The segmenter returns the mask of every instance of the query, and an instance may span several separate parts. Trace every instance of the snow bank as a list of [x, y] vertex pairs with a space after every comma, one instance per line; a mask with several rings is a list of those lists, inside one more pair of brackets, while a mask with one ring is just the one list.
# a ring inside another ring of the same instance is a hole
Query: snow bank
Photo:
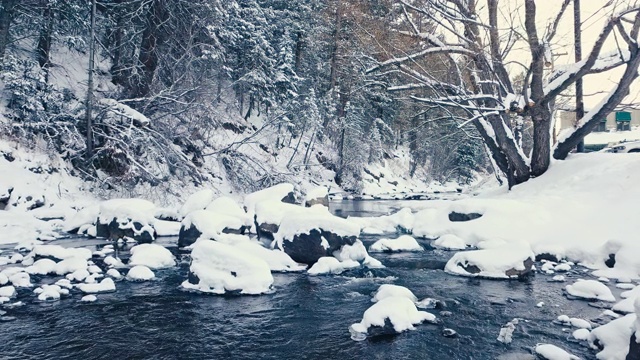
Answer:
[[70, 258], [78, 258], [86, 260], [91, 258], [92, 254], [91, 250], [84, 248], [65, 248], [59, 245], [35, 245], [32, 250], [27, 256], [32, 258], [39, 257], [49, 257], [54, 258], [60, 260], [64, 260]]
[[612, 308], [613, 311], [624, 313], [632, 313], [635, 311], [634, 304], [640, 297], [640, 286], [636, 286], [635, 288], [621, 293], [620, 296], [623, 300], [615, 304]]
[[146, 281], [154, 279], [155, 275], [152, 270], [148, 267], [143, 265], [136, 265], [129, 270], [126, 276], [126, 279], [132, 281]]
[[488, 249], [459, 252], [454, 255], [447, 263], [445, 267], [445, 271], [451, 274], [475, 277], [481, 277], [499, 279], [505, 279], [518, 277], [530, 271], [535, 256], [527, 246], [512, 244]]
[[602, 349], [597, 353], [596, 358], [603, 360], [625, 360], [629, 350], [629, 345], [633, 330], [633, 323], [637, 320], [636, 315], [630, 314], [612, 321], [593, 330], [590, 335], [588, 340], [591, 347], [595, 349]]
[[271, 224], [279, 226], [281, 223], [283, 218], [289, 214], [297, 213], [304, 210], [301, 206], [282, 202], [274, 200], [266, 200], [255, 205], [255, 220], [257, 224]]
[[571, 354], [564, 350], [554, 345], [550, 344], [538, 344], [535, 348], [535, 352], [544, 359], [551, 360], [580, 360], [580, 358], [576, 356]]
[[218, 235], [222, 234], [224, 229], [239, 229], [244, 225], [242, 220], [236, 217], [224, 214], [216, 213], [205, 210], [197, 210], [188, 214], [183, 220], [181, 224], [183, 229], [187, 229], [194, 227], [201, 233], [201, 237], [211, 239], [215, 239]]
[[209, 293], [222, 294], [229, 291], [244, 294], [259, 294], [269, 292], [273, 281], [269, 266], [266, 262], [259, 258], [242, 252], [232, 246], [209, 240], [200, 240], [194, 244], [191, 254], [192, 261], [190, 267], [189, 279], [182, 283], [183, 288]]
[[205, 210], [234, 217], [240, 219], [244, 225], [250, 227], [252, 224], [252, 219], [236, 201], [229, 197], [222, 196], [224, 197], [219, 197], [212, 201], [206, 206]]
[[407, 235], [403, 235], [395, 239], [381, 239], [377, 241], [369, 247], [369, 251], [374, 252], [388, 252], [411, 251], [423, 251], [423, 249], [420, 245], [412, 236]]
[[616, 300], [610, 289], [607, 286], [600, 282], [595, 280], [588, 280], [578, 279], [574, 284], [568, 285], [565, 288], [568, 294], [572, 296], [589, 300], [598, 300], [610, 302], [615, 302]]
[[132, 253], [129, 263], [131, 265], [143, 265], [150, 268], [155, 269], [170, 267], [175, 266], [175, 258], [171, 252], [163, 246], [155, 244], [140, 244], [130, 249], [131, 255]]
[[358, 323], [351, 324], [350, 331], [354, 340], [364, 340], [371, 327], [384, 327], [387, 320], [390, 323], [396, 333], [400, 333], [407, 330], [415, 330], [414, 325], [419, 324], [425, 321], [433, 322], [436, 318], [434, 315], [423, 311], [418, 311], [413, 301], [405, 297], [387, 297], [377, 302], [365, 311], [362, 320]]
[[[640, 231], [640, 223], [634, 218], [640, 193], [640, 187], [636, 186], [636, 179], [640, 178], [640, 157], [629, 154], [590, 153], [586, 154], [572, 154], [568, 160], [553, 162], [549, 169], [544, 175], [517, 186], [508, 192], [503, 189], [456, 201], [429, 201], [419, 205], [424, 208], [414, 215], [413, 236], [435, 238], [447, 234], [452, 234], [464, 240], [466, 245], [482, 248], [482, 244], [488, 242], [502, 242], [506, 244], [517, 242], [526, 243], [535, 254], [548, 254], [560, 259], [567, 259], [606, 272], [598, 275], [613, 278], [640, 278], [640, 257], [633, 255], [637, 253], [637, 235]], [[604, 245], [613, 239], [619, 246], [616, 252], [616, 265], [610, 270], [605, 263], [610, 254]], [[453, 222], [447, 217], [453, 211], [463, 213], [479, 213], [482, 217], [469, 221]], [[588, 224], [588, 226], [578, 226], [574, 224]]]

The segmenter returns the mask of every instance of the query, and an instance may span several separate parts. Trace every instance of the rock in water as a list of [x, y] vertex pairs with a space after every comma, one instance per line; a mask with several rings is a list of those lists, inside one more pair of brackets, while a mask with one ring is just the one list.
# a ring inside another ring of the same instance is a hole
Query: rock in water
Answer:
[[483, 214], [475, 213], [459, 213], [454, 211], [454, 212], [449, 213], [448, 217], [450, 221], [455, 222], [463, 222], [473, 220], [481, 217], [482, 215]]
[[444, 337], [455, 337], [457, 336], [457, 332], [455, 330], [447, 328], [446, 328], [444, 329], [443, 329], [442, 333]]
[[294, 261], [311, 265], [318, 261], [321, 257], [330, 256], [345, 245], [354, 245], [360, 232], [360, 226], [345, 219], [334, 216], [325, 208], [320, 206], [315, 206], [307, 209], [302, 208], [299, 212], [287, 215], [282, 221], [279, 229], [275, 236], [277, 246], [290, 256]]
[[519, 322], [519, 320], [517, 319], [513, 319], [502, 327], [500, 330], [499, 336], [498, 336], [497, 340], [505, 344], [508, 344], [512, 342], [512, 336], [516, 328], [516, 326]]

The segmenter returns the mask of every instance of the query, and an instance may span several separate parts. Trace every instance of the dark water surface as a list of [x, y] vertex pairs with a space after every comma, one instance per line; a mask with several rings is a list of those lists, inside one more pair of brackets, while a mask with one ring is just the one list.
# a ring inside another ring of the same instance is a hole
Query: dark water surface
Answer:
[[[99, 294], [95, 303], [80, 303], [81, 294], [75, 292], [59, 301], [38, 303], [33, 295], [19, 296], [25, 306], [2, 309], [16, 320], [0, 322], [0, 359], [497, 359], [527, 359], [531, 347], [540, 342], [555, 344], [585, 359], [595, 358], [593, 353], [582, 344], [568, 341], [571, 332], [551, 321], [561, 314], [588, 319], [596, 318], [602, 311], [581, 301], [566, 299], [561, 292], [566, 283], [552, 283], [549, 276], [539, 274], [525, 281], [491, 281], [450, 276], [437, 268], [453, 254], [436, 250], [410, 254], [373, 254], [386, 265], [385, 269], [351, 271], [338, 276], [309, 276], [304, 273], [274, 274], [275, 293], [258, 296], [222, 296], [194, 294], [179, 290], [179, 285], [187, 276], [188, 258], [176, 250], [176, 239], [167, 238], [160, 241], [183, 260], [178, 268], [156, 271], [157, 281], [135, 283], [126, 281], [116, 282], [116, 293]], [[357, 342], [350, 339], [349, 325], [360, 320], [364, 311], [371, 305], [370, 296], [384, 282], [409, 287], [419, 298], [430, 297], [444, 301], [451, 316], [440, 316], [440, 310], [431, 310], [443, 323], [418, 325], [415, 330], [391, 337], [375, 338]], [[510, 346], [496, 341], [501, 326], [514, 318], [522, 318]], [[454, 329], [460, 336], [446, 339], [441, 333], [445, 327]], [[33, 283], [53, 283], [56, 279], [31, 277]], [[566, 274], [569, 283], [583, 271], [576, 267], [575, 273]], [[77, 244], [79, 240], [58, 240], [62, 244]], [[377, 237], [364, 237], [367, 247]], [[540, 308], [535, 305], [541, 301], [546, 304]]]

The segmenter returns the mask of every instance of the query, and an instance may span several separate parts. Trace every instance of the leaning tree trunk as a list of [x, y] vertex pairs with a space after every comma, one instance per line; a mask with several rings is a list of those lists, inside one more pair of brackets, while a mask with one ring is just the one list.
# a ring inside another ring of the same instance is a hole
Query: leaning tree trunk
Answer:
[[0, 11], [0, 58], [3, 58], [7, 46], [8, 46], [10, 39], [9, 34], [10, 26], [14, 16], [15, 8], [19, 0], [2, 0], [1, 4], [2, 8]]

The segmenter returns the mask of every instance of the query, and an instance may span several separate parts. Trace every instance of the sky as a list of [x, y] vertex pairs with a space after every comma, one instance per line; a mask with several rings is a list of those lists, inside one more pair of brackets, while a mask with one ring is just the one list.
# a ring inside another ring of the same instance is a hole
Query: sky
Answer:
[[[581, 0], [582, 36], [582, 49], [583, 59], [587, 57], [604, 25], [611, 15], [631, 5], [640, 4], [639, 0]], [[566, 65], [575, 62], [574, 57], [573, 5], [570, 4], [558, 26], [558, 30], [552, 45], [552, 52], [557, 56], [554, 56], [554, 66]], [[624, 71], [622, 67], [604, 74], [590, 75], [584, 78], [585, 109], [595, 106], [604, 96], [606, 92], [614, 87], [620, 75]], [[561, 7], [563, 0], [538, 0], [536, 21], [539, 38], [543, 36], [547, 25], [552, 22]], [[524, 35], [524, 0], [502, 0], [500, 4], [502, 12], [502, 19], [505, 24], [510, 23], [512, 19]], [[528, 45], [523, 41], [515, 47], [511, 54], [506, 60], [529, 58]], [[623, 103], [636, 103], [640, 106], [640, 78], [631, 89], [630, 94]], [[602, 53], [608, 53], [616, 50], [616, 41], [612, 36], [603, 49]]]

